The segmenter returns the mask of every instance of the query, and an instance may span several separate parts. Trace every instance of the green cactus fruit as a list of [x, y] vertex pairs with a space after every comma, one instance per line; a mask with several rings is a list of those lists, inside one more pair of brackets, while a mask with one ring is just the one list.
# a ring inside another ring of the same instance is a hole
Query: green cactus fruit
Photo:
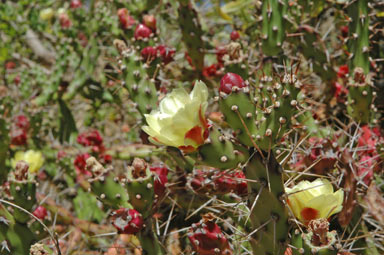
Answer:
[[265, 55], [270, 56], [275, 56], [279, 54], [282, 50], [282, 44], [284, 40], [285, 36], [285, 27], [286, 21], [284, 20], [287, 14], [288, 2], [287, 0], [267, 0], [263, 1], [262, 8], [262, 28], [261, 32], [262, 44], [262, 50]]
[[126, 189], [129, 195], [129, 201], [132, 206], [136, 210], [141, 213], [144, 219], [151, 215], [151, 210], [155, 199], [154, 186], [154, 177], [147, 164], [143, 159], [135, 158], [132, 164], [132, 167], [128, 171], [126, 178]]
[[128, 201], [128, 194], [123, 186], [119, 182], [118, 177], [113, 174], [112, 169], [106, 169], [93, 157], [87, 158], [87, 168], [92, 172], [92, 178], [89, 179], [90, 185], [91, 183], [90, 189], [102, 202], [105, 205], [114, 209], [122, 207], [126, 208], [130, 207]]
[[202, 163], [214, 167], [222, 169], [234, 168], [238, 166], [240, 162], [243, 163], [249, 158], [249, 153], [247, 149], [242, 146], [232, 142], [230, 138], [215, 127], [210, 127], [209, 137], [202, 146], [200, 146], [198, 150], [199, 160]]
[[257, 181], [248, 181], [248, 190], [250, 195], [248, 199], [248, 206], [250, 209], [250, 218], [252, 225], [253, 232], [251, 232], [251, 238], [250, 242], [253, 250], [253, 254], [258, 254], [262, 255], [273, 254], [277, 255], [284, 254], [287, 245], [289, 225], [288, 222], [288, 212], [284, 202], [284, 189], [282, 177], [282, 168], [276, 160], [272, 152], [265, 152], [261, 155], [257, 150], [250, 159], [245, 168], [245, 172], [247, 179]]
[[204, 47], [204, 43], [202, 39], [203, 31], [199, 22], [199, 18], [197, 12], [192, 5], [192, 1], [188, 0], [179, 1], [178, 18], [179, 24], [182, 34], [182, 39], [186, 45], [187, 49], [193, 65], [200, 74], [201, 74], [204, 67], [204, 53], [203, 51]]
[[[36, 183], [34, 180], [33, 175], [30, 175], [28, 171], [29, 167], [27, 163], [23, 161], [19, 161], [16, 165], [14, 172], [11, 173], [9, 177], [10, 192], [12, 197], [12, 202], [18, 206], [21, 207], [27, 211], [31, 211], [33, 207], [36, 203]], [[31, 219], [31, 215], [18, 208], [14, 208], [13, 216], [17, 222], [21, 223], [25, 223]]]

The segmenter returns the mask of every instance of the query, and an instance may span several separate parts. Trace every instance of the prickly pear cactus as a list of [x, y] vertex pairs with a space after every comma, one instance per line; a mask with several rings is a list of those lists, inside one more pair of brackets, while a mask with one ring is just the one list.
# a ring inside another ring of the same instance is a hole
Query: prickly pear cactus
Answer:
[[93, 1], [83, 0], [53, 1], [3, 1], [0, 5], [0, 78], [0, 254], [129, 254], [146, 255], [182, 254], [221, 255], [237, 254], [282, 255], [350, 255], [382, 255], [384, 155], [383, 106], [379, 96], [384, 94], [383, 53], [383, 3], [378, 0], [339, 0], [335, 1], [277, 0], [254, 1], [170, 0]]

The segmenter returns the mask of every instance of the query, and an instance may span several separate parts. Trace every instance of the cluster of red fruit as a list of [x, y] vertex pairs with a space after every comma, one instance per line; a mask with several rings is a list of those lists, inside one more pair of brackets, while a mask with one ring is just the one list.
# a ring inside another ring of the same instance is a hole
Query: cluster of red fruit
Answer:
[[[91, 131], [80, 133], [77, 138], [77, 142], [85, 147], [91, 147], [92, 153], [98, 159], [105, 163], [110, 163], [112, 160], [112, 156], [106, 153], [106, 149], [103, 143], [103, 139], [100, 134], [97, 130], [91, 130]], [[75, 168], [78, 175], [80, 174], [88, 176], [91, 176], [91, 174], [86, 168], [86, 160], [90, 157], [90, 153], [84, 153], [77, 155], [74, 162]]]
[[[203, 76], [207, 77], [208, 78], [216, 76], [220, 74], [219, 70], [224, 67], [224, 56], [228, 53], [225, 47], [221, 46], [220, 46], [216, 48], [216, 55], [217, 63], [204, 67], [203, 72]], [[240, 35], [238, 31], [234, 30], [230, 33], [230, 38], [232, 41], [236, 41], [240, 39]], [[193, 66], [192, 61], [189, 55], [186, 52], [185, 56], [190, 65]]]
[[196, 193], [203, 194], [209, 193], [212, 194], [226, 194], [232, 192], [240, 196], [247, 195], [247, 184], [244, 173], [240, 170], [228, 171], [222, 171], [215, 169], [196, 169], [193, 174], [189, 181], [190, 186]]

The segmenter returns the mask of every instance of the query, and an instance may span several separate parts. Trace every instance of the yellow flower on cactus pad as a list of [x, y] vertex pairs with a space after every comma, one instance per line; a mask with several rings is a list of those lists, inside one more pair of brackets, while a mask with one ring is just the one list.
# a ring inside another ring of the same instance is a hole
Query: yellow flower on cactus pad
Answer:
[[302, 181], [297, 185], [292, 188], [287, 188], [285, 189], [288, 196], [288, 204], [294, 214], [302, 223], [307, 224], [312, 220], [323, 218], [327, 219], [332, 215], [341, 211], [344, 194], [342, 189], [334, 192], [332, 184], [327, 179], [317, 179], [312, 182], [306, 181]]
[[42, 166], [44, 162], [43, 154], [39, 151], [38, 151], [29, 150], [25, 152], [19, 151], [15, 153], [14, 159], [11, 160], [12, 167], [15, 168], [17, 162], [22, 160], [28, 163], [29, 167], [29, 172], [34, 173], [38, 171]]
[[203, 143], [207, 135], [207, 122], [205, 117], [205, 113], [208, 103], [208, 90], [205, 84], [201, 81], [196, 81], [193, 89], [189, 95], [184, 89], [180, 88], [175, 89], [161, 100], [158, 110], [154, 110], [149, 114], [145, 114], [146, 120], [148, 125], [142, 128], [150, 137], [151, 141], [156, 144], [160, 144], [179, 148], [185, 152], [192, 152]]

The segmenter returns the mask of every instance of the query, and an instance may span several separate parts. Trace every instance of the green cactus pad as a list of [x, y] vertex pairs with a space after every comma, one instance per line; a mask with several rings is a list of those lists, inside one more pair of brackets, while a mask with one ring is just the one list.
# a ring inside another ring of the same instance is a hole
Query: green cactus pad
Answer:
[[199, 22], [198, 14], [189, 0], [184, 0], [179, 2], [178, 16], [179, 24], [182, 34], [182, 38], [186, 45], [188, 53], [191, 58], [193, 65], [200, 74], [204, 67], [204, 52], [202, 51], [204, 48], [204, 43], [202, 39], [203, 32], [201, 26]]
[[237, 167], [240, 163], [244, 163], [248, 159], [249, 155], [248, 150], [241, 146], [234, 143], [216, 128], [212, 127], [210, 130], [209, 138], [205, 142], [205, 144], [199, 147], [198, 153], [201, 158], [200, 162], [207, 165], [218, 168], [223, 169], [233, 168]]
[[154, 202], [155, 197], [154, 190], [154, 179], [152, 173], [147, 166], [145, 173], [145, 177], [141, 177], [135, 178], [132, 176], [132, 172], [130, 169], [128, 172], [126, 182], [126, 189], [129, 195], [129, 201], [135, 210], [142, 214], [143, 218], [149, 217], [147, 216], [150, 215], [152, 206]]
[[267, 0], [263, 1], [262, 8], [262, 36], [261, 34], [262, 42], [262, 49], [264, 54], [268, 56], [275, 56], [282, 51], [282, 44], [285, 37], [285, 29], [284, 29], [286, 22], [283, 18], [287, 15], [288, 1], [286, 0]]
[[[276, 254], [274, 255], [284, 254], [287, 245], [289, 224], [288, 223], [288, 212], [283, 200], [284, 198], [284, 187], [281, 173], [282, 169], [276, 160], [272, 152], [268, 153], [264, 152], [262, 156], [256, 151], [245, 168], [245, 172], [247, 179], [255, 180], [258, 182], [248, 182], [248, 188], [251, 195], [248, 201], [248, 206], [251, 210], [250, 214], [250, 218], [253, 228], [256, 232], [252, 235], [250, 240], [254, 254]], [[255, 199], [258, 199], [255, 204], [254, 201]]]

